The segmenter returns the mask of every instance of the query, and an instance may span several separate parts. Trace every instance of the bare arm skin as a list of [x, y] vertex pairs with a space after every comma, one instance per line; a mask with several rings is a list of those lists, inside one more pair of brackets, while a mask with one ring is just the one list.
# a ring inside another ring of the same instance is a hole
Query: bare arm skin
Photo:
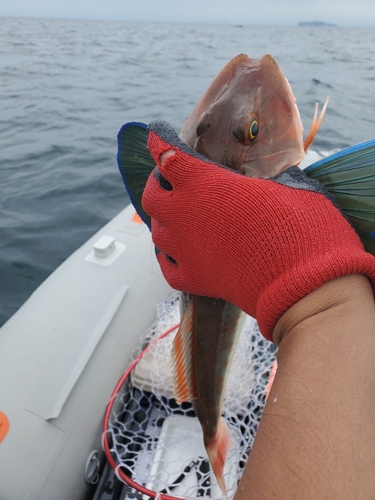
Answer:
[[282, 500], [375, 499], [375, 317], [374, 296], [368, 279], [362, 275], [350, 275], [329, 282], [292, 306], [279, 320], [274, 331], [274, 342], [279, 345], [278, 358], [278, 369], [247, 465], [234, 500], [275, 499]]

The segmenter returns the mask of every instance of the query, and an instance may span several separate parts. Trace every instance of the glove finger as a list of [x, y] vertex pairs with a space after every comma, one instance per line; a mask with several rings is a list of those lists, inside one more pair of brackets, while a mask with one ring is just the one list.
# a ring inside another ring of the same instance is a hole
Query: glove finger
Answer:
[[[212, 162], [181, 141], [175, 131], [168, 123], [159, 120], [151, 122], [148, 128], [149, 132], [147, 145], [157, 165], [158, 170], [162, 177], [170, 183], [172, 187], [187, 180], [201, 171], [203, 166], [206, 171], [209, 166], [216, 168], [218, 166], [226, 169], [226, 167]], [[176, 152], [162, 161], [162, 154], [172, 150]]]
[[[156, 248], [157, 255], [160, 252], [168, 256], [168, 260], [172, 263], [176, 265], [178, 260], [176, 249], [176, 239], [171, 237], [172, 232], [167, 224], [166, 226], [157, 219], [153, 218], [151, 220], [151, 230], [152, 240]], [[175, 233], [172, 234], [175, 235]]]
[[159, 249], [156, 255], [158, 261], [164, 277], [171, 287], [177, 290], [181, 290], [181, 283], [180, 270], [177, 264], [172, 262], [169, 256], [161, 251]]
[[173, 191], [166, 189], [162, 186], [156, 170], [155, 168], [147, 180], [142, 196], [142, 206], [145, 211], [151, 218], [159, 220], [161, 222], [168, 220], [170, 217], [168, 215], [172, 209], [170, 205], [172, 200], [171, 195]]
[[176, 266], [178, 265], [175, 259], [174, 259], [170, 256], [168, 254], [164, 254], [159, 248], [155, 246], [155, 251], [156, 255], [159, 255], [160, 253], [165, 255], [165, 258], [171, 263]]

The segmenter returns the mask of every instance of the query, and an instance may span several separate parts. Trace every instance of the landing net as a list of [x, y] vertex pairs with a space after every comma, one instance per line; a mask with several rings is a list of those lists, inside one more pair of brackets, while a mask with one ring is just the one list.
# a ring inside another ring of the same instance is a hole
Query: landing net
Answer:
[[[177, 404], [173, 397], [173, 380], [170, 359], [172, 341], [177, 331], [179, 320], [179, 294], [174, 294], [158, 306], [156, 323], [142, 336], [140, 350], [135, 354], [135, 359], [117, 385], [106, 413], [103, 440], [103, 444], [108, 460], [115, 469], [119, 478], [141, 493], [137, 498], [160, 497], [166, 500], [177, 497], [182, 498], [207, 497], [218, 500], [224, 498], [210, 467], [204, 447], [201, 428], [190, 403]], [[227, 490], [227, 498], [232, 498], [248, 458], [264, 407], [271, 373], [275, 364], [275, 346], [263, 338], [254, 319], [247, 317], [237, 346], [229, 376], [225, 397], [223, 415], [229, 426], [234, 442], [227, 459], [224, 474]]]

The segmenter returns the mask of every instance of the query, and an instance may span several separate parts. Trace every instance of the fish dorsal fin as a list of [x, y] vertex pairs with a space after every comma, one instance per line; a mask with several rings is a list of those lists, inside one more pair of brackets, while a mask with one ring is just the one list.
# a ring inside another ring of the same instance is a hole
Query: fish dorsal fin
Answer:
[[375, 255], [375, 139], [342, 150], [319, 161], [307, 167], [304, 171], [308, 177], [318, 179], [337, 200], [343, 212], [348, 218], [361, 239], [367, 251]]
[[329, 95], [326, 99], [318, 118], [318, 109], [320, 103], [316, 102], [315, 107], [313, 119], [309, 130], [304, 142], [304, 149], [306, 153], [313, 142], [318, 131], [320, 127], [327, 107], [329, 100]]
[[193, 371], [195, 364], [193, 359], [194, 345], [194, 322], [195, 312], [194, 301], [190, 300], [182, 318], [179, 329], [174, 339], [171, 353], [174, 378], [174, 391], [177, 404], [197, 398], [197, 390]]
[[150, 229], [151, 225], [151, 219], [145, 212], [142, 207], [141, 200], [145, 185], [150, 174], [156, 165], [147, 147], [147, 135], [148, 137], [147, 125], [139, 122], [131, 122], [125, 124], [118, 133], [118, 153], [117, 158], [119, 169], [121, 174], [131, 201], [138, 214]]

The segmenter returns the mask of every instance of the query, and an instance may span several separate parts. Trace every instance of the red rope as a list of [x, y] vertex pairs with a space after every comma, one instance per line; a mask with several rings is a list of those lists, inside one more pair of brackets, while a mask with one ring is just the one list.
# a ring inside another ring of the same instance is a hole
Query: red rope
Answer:
[[158, 494], [161, 500], [180, 500], [175, 497], [163, 494], [159, 494], [142, 486], [135, 482], [123, 472], [113, 458], [110, 449], [108, 441], [108, 433], [109, 421], [114, 402], [123, 384], [133, 369], [151, 347], [153, 345], [179, 327], [179, 324], [178, 324], [170, 328], [155, 339], [132, 361], [117, 384], [112, 394], [109, 402], [107, 406], [104, 418], [103, 431], [103, 446], [106, 457], [109, 463], [121, 479], [130, 486], [144, 494], [154, 499]]

